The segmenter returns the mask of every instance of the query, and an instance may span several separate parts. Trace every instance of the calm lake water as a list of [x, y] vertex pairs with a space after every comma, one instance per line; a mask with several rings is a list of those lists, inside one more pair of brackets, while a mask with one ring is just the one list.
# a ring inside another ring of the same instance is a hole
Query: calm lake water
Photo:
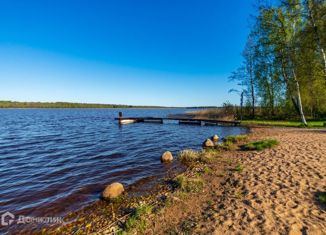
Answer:
[[100, 193], [106, 185], [114, 181], [119, 181], [128, 186], [143, 178], [154, 175], [161, 177], [174, 165], [161, 164], [160, 157], [164, 151], [169, 150], [175, 154], [179, 151], [186, 148], [200, 149], [202, 141], [215, 133], [222, 137], [227, 135], [243, 133], [247, 131], [244, 127], [223, 127], [179, 125], [175, 122], [160, 124], [140, 123], [125, 125], [120, 127], [114, 119], [121, 110], [125, 116], [163, 116], [185, 112], [183, 109], [2, 109], [0, 115], [0, 213], [6, 211], [27, 216], [54, 216], [63, 215], [72, 210], [76, 210], [98, 199]]

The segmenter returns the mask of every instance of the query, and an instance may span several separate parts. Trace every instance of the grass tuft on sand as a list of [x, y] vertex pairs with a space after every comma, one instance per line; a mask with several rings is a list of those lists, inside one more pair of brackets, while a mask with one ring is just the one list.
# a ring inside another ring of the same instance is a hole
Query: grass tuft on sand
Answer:
[[318, 197], [318, 200], [321, 204], [326, 205], [326, 192], [321, 193]]
[[239, 164], [233, 169], [238, 172], [242, 172], [244, 168], [241, 164]]
[[236, 144], [240, 142], [246, 141], [248, 137], [247, 135], [230, 135], [232, 136], [228, 136], [222, 140], [225, 142], [230, 142], [234, 144]]
[[248, 136], [246, 135], [231, 135], [224, 138], [223, 137], [223, 142], [216, 145], [215, 148], [215, 149], [219, 150], [230, 151], [237, 149], [237, 144], [242, 143], [248, 139]]
[[190, 166], [195, 165], [193, 164], [197, 162], [208, 163], [212, 161], [212, 160], [220, 155], [219, 151], [218, 151], [215, 149], [209, 149], [200, 151], [196, 151], [189, 149], [188, 149], [180, 152], [178, 157], [181, 162], [188, 166]]
[[185, 149], [187, 150], [184, 150], [180, 152], [178, 157], [181, 162], [188, 164], [192, 162], [194, 162], [199, 161], [200, 157], [200, 152], [189, 149]]
[[256, 150], [260, 151], [269, 148], [271, 148], [279, 144], [279, 142], [277, 140], [273, 139], [267, 139], [265, 140], [257, 141], [246, 144], [241, 146], [242, 149], [245, 150]]
[[215, 149], [219, 150], [230, 151], [235, 150], [237, 147], [233, 142], [229, 141], [225, 141], [222, 143], [220, 143], [215, 146]]
[[205, 166], [202, 171], [203, 171], [204, 174], [210, 174], [214, 171], [210, 168], [211, 167]]
[[200, 178], [199, 177], [193, 178], [189, 178], [186, 176], [182, 174], [176, 177], [175, 180], [176, 187], [182, 191], [187, 193], [194, 192], [199, 192], [203, 189], [204, 185], [204, 181]]
[[137, 231], [141, 233], [142, 233], [145, 231], [146, 227], [146, 216], [152, 212], [152, 206], [144, 204], [145, 205], [141, 205], [134, 210], [125, 223], [123, 229], [123, 231], [121, 231], [117, 234], [129, 234], [133, 232], [133, 231]]

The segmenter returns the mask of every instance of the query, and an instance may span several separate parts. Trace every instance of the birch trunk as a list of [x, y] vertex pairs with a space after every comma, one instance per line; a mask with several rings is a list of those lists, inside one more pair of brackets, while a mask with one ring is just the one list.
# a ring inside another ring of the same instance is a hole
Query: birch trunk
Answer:
[[296, 99], [297, 106], [298, 110], [301, 120], [302, 123], [306, 126], [307, 126], [307, 124], [304, 114], [302, 106], [301, 96], [300, 92], [300, 88], [298, 80], [297, 80], [295, 72], [293, 68], [292, 67], [292, 71], [295, 85]]
[[249, 68], [250, 78], [251, 93], [252, 99], [252, 117], [254, 120], [255, 116], [255, 95], [254, 86], [253, 69], [253, 64], [252, 60], [253, 60], [252, 56], [250, 56]]

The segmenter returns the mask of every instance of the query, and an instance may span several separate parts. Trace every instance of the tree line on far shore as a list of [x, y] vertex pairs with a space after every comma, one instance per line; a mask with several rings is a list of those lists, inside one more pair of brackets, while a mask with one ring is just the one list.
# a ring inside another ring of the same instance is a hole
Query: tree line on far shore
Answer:
[[106, 104], [102, 104], [82, 103], [58, 102], [26, 102], [6, 101], [0, 101], [0, 108], [163, 108], [160, 106], [138, 106], [126, 105]]
[[249, 118], [263, 118], [278, 119], [299, 118], [306, 126], [306, 118], [315, 119], [326, 117], [326, 57], [325, 53], [326, 39], [326, 1], [322, 0], [279, 0], [274, 4], [263, 0], [258, 3], [258, 14], [254, 16], [247, 42], [243, 52], [243, 64], [231, 75], [230, 80], [238, 82], [240, 89], [230, 91], [239, 93], [243, 105], [242, 116]]

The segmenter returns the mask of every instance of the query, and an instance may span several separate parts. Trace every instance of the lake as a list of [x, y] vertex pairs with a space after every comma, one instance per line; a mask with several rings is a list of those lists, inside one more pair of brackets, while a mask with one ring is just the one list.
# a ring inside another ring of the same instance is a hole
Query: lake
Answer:
[[248, 132], [246, 128], [238, 127], [203, 126], [179, 125], [172, 121], [164, 124], [146, 123], [138, 123], [121, 126], [114, 119], [121, 110], [125, 116], [164, 116], [181, 113], [190, 110], [182, 109], [1, 109], [0, 115], [0, 213], [6, 211], [27, 216], [59, 216], [73, 210], [77, 210], [98, 199], [101, 192], [106, 185], [116, 180], [128, 186], [148, 176], [164, 177], [165, 173], [177, 163], [163, 164], [159, 160], [163, 152], [168, 150], [176, 155], [179, 151], [187, 148], [200, 149], [203, 141], [214, 134], [218, 134], [220, 137]]

